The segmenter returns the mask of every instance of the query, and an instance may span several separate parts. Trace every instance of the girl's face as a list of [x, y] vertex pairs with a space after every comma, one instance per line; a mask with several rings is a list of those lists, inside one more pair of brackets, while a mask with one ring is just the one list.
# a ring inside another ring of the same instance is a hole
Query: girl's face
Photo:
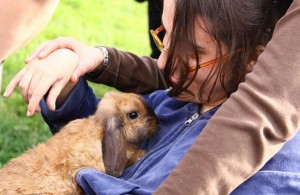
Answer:
[[[227, 97], [219, 81], [217, 81], [215, 88], [213, 92], [211, 101], [209, 102], [206, 101], [215, 78], [210, 79], [210, 80], [202, 95], [203, 100], [199, 98], [199, 92], [201, 85], [202, 85], [212, 69], [216, 68], [217, 64], [204, 67], [199, 70], [195, 78], [187, 89], [194, 94], [192, 95], [183, 91], [179, 96], [175, 97], [180, 100], [185, 101], [193, 102], [202, 104], [202, 108], [204, 106], [213, 107], [221, 103], [227, 99]], [[216, 58], [216, 52], [217, 50], [215, 41], [212, 38], [208, 33], [207, 29], [203, 22], [201, 18], [199, 18], [195, 27], [195, 37], [197, 45], [202, 50], [199, 54], [200, 58], [200, 64], [214, 59]], [[174, 9], [174, 0], [164, 0], [164, 8], [162, 18], [162, 23], [166, 31], [165, 36], [163, 42], [165, 46], [168, 46], [170, 41], [170, 34], [172, 30]], [[163, 51], [160, 56], [158, 60], [158, 64], [161, 69], [164, 69], [167, 57], [167, 51]], [[175, 70], [174, 76], [172, 74], [171, 80], [176, 83], [180, 77], [179, 72]], [[190, 66], [196, 65], [196, 57], [192, 55], [190, 57]], [[194, 72], [191, 72], [189, 79], [193, 76]], [[223, 48], [223, 52], [226, 47]]]

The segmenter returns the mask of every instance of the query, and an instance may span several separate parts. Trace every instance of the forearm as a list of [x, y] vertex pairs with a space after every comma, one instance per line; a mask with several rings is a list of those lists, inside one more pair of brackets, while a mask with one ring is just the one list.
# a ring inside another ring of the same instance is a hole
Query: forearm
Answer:
[[300, 111], [300, 84], [299, 80], [300, 66], [300, 46], [300, 1], [294, 1], [288, 12], [279, 22], [276, 27], [273, 38], [267, 46], [266, 50], [260, 57], [252, 73], [247, 76], [245, 83], [241, 84], [237, 92], [230, 97], [222, 106], [210, 121], [195, 143], [177, 167], [160, 187], [155, 194], [227, 194], [243, 182], [261, 168], [275, 153], [279, 151], [285, 142], [294, 136], [299, 126], [300, 119], [299, 115]]
[[0, 28], [0, 33], [1, 35], [0, 40], [1, 44], [0, 51], [0, 61], [1, 61], [13, 52], [35, 36], [47, 23], [50, 19], [56, 8], [59, 0], [24, 0], [18, 1], [4, 0], [0, 0], [1, 7], [0, 12], [1, 23]]
[[139, 57], [131, 53], [119, 51], [115, 49], [111, 48], [107, 48], [109, 54], [109, 58], [107, 66], [98, 68], [97, 70], [84, 77], [93, 82], [105, 84], [114, 87], [119, 90], [128, 92], [143, 93], [147, 93], [157, 89], [163, 89], [167, 88], [163, 75], [160, 69], [159, 69], [155, 60], [149, 57]]

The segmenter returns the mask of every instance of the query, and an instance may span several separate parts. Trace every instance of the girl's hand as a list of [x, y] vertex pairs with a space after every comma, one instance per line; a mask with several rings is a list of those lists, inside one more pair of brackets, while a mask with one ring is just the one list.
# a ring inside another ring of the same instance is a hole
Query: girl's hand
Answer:
[[63, 38], [58, 38], [53, 40], [47, 41], [41, 44], [25, 61], [26, 64], [30, 63], [33, 60], [38, 59], [42, 59], [46, 57], [54, 51], [58, 49], [63, 48], [69, 49], [75, 52], [79, 57], [80, 61], [79, 60], [79, 64], [77, 67], [74, 71], [71, 78], [71, 82], [76, 82], [78, 78], [86, 73], [92, 72], [95, 69], [99, 66], [103, 64], [104, 56], [101, 50], [97, 48], [87, 46], [76, 40], [71, 38], [65, 37], [61, 37]]
[[50, 110], [55, 110], [56, 105], [55, 104], [57, 98], [70, 79], [79, 62], [79, 57], [75, 53], [68, 49], [59, 49], [49, 54], [47, 58], [41, 59], [35, 59], [31, 61], [18, 73], [14, 77], [10, 82], [4, 94], [6, 97], [10, 96], [16, 87], [19, 86], [20, 88], [21, 94], [24, 100], [28, 104], [27, 115], [29, 116], [33, 115], [35, 112], [39, 110], [39, 103], [46, 93], [48, 92], [47, 100], [46, 101], [48, 106]]

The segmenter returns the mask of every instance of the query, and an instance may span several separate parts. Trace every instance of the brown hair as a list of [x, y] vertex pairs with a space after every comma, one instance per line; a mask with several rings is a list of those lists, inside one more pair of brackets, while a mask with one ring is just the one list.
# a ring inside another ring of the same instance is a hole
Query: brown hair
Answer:
[[[211, 71], [200, 88], [199, 93], [199, 98], [202, 99], [203, 92], [215, 74], [213, 82], [213, 86], [210, 91], [207, 101], [211, 100], [211, 95], [217, 82], [221, 82], [223, 88], [228, 96], [236, 90], [240, 82], [244, 81], [246, 70], [246, 63], [254, 53], [258, 45], [264, 45], [270, 40], [273, 29], [278, 18], [272, 17], [272, 11], [274, 7], [274, 0], [255, 0], [251, 1], [231, 0], [175, 0], [174, 22], [170, 36], [170, 42], [167, 60], [164, 72], [164, 76], [167, 82], [172, 88], [168, 95], [175, 96], [186, 90], [196, 76], [198, 70], [196, 70], [190, 82], [186, 83], [188, 73], [189, 61], [188, 52], [192, 51], [195, 56], [197, 64], [199, 64], [201, 56], [196, 46], [194, 30], [197, 19], [201, 18], [206, 26], [209, 34], [216, 41], [217, 47], [217, 54], [216, 58], [221, 58], [222, 54], [221, 45], [227, 46], [227, 53], [232, 53], [238, 50], [241, 51], [233, 55], [225, 62], [216, 64]], [[180, 71], [180, 79], [178, 83], [172, 83], [171, 78], [174, 72], [175, 68]]]

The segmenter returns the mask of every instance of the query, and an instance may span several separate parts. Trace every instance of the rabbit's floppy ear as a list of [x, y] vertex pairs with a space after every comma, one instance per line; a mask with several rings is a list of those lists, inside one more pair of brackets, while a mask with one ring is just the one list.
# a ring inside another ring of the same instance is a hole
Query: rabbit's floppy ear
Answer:
[[106, 173], [113, 176], [117, 176], [121, 175], [125, 167], [127, 159], [126, 156], [126, 148], [125, 143], [126, 145], [125, 136], [123, 130], [123, 126], [122, 121], [120, 117], [113, 115], [115, 116], [109, 117], [107, 117], [105, 123], [105, 131], [103, 141], [103, 160], [106, 171]]

